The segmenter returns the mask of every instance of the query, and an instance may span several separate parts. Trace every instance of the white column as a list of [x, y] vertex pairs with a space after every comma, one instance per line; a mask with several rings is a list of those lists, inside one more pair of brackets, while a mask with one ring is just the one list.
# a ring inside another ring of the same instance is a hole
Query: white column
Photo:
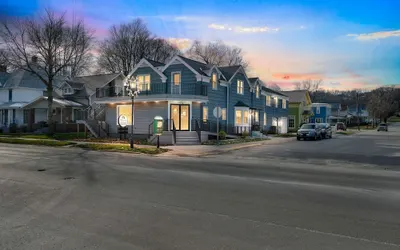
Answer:
[[63, 121], [63, 111], [62, 113], [63, 109], [64, 108], [60, 108], [61, 112], [60, 113], [60, 122], [62, 125]]

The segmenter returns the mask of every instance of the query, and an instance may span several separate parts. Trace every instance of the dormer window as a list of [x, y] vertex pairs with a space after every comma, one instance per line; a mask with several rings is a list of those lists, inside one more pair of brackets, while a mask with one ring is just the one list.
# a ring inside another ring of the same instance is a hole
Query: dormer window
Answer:
[[211, 78], [212, 84], [212, 89], [217, 89], [217, 85], [218, 83], [217, 78], [217, 74], [215, 73], [212, 74], [212, 80]]
[[71, 94], [73, 93], [73, 91], [71, 87], [67, 87], [63, 88], [63, 94], [68, 94], [66, 95]]
[[256, 98], [259, 98], [260, 94], [260, 89], [258, 84], [256, 87]]

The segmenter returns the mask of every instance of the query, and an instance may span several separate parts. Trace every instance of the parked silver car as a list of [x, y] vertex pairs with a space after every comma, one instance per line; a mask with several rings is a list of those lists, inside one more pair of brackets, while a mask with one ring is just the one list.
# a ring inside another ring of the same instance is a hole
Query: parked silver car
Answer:
[[303, 140], [310, 139], [314, 140], [321, 139], [322, 139], [321, 128], [321, 124], [309, 123], [307, 124], [303, 124], [299, 130], [297, 132], [297, 140], [298, 140], [305, 139]]
[[377, 129], [377, 131], [384, 131], [388, 132], [388, 125], [386, 123], [383, 123], [379, 124], [379, 125]]
[[332, 138], [332, 128], [330, 124], [328, 123], [323, 123], [319, 124], [321, 125], [321, 132], [322, 138]]

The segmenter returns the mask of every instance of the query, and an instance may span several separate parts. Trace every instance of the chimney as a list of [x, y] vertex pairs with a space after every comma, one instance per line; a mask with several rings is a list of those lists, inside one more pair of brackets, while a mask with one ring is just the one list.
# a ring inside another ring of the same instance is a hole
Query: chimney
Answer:
[[0, 72], [7, 72], [7, 66], [5, 65], [0, 65]]
[[32, 64], [33, 63], [37, 63], [38, 59], [38, 57], [36, 56], [32, 56], [31, 59]]

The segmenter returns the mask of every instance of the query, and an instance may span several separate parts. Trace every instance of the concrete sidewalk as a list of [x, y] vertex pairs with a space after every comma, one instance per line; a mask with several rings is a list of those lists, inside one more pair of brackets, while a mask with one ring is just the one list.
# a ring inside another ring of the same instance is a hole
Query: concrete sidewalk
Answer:
[[286, 138], [280, 137], [270, 137], [268, 140], [252, 142], [235, 144], [225, 145], [193, 145], [171, 146], [162, 147], [171, 150], [163, 154], [158, 155], [159, 157], [168, 156], [195, 157], [213, 155], [226, 153], [230, 151], [237, 150], [244, 148], [254, 147], [266, 145], [280, 144], [296, 140], [295, 137]]

